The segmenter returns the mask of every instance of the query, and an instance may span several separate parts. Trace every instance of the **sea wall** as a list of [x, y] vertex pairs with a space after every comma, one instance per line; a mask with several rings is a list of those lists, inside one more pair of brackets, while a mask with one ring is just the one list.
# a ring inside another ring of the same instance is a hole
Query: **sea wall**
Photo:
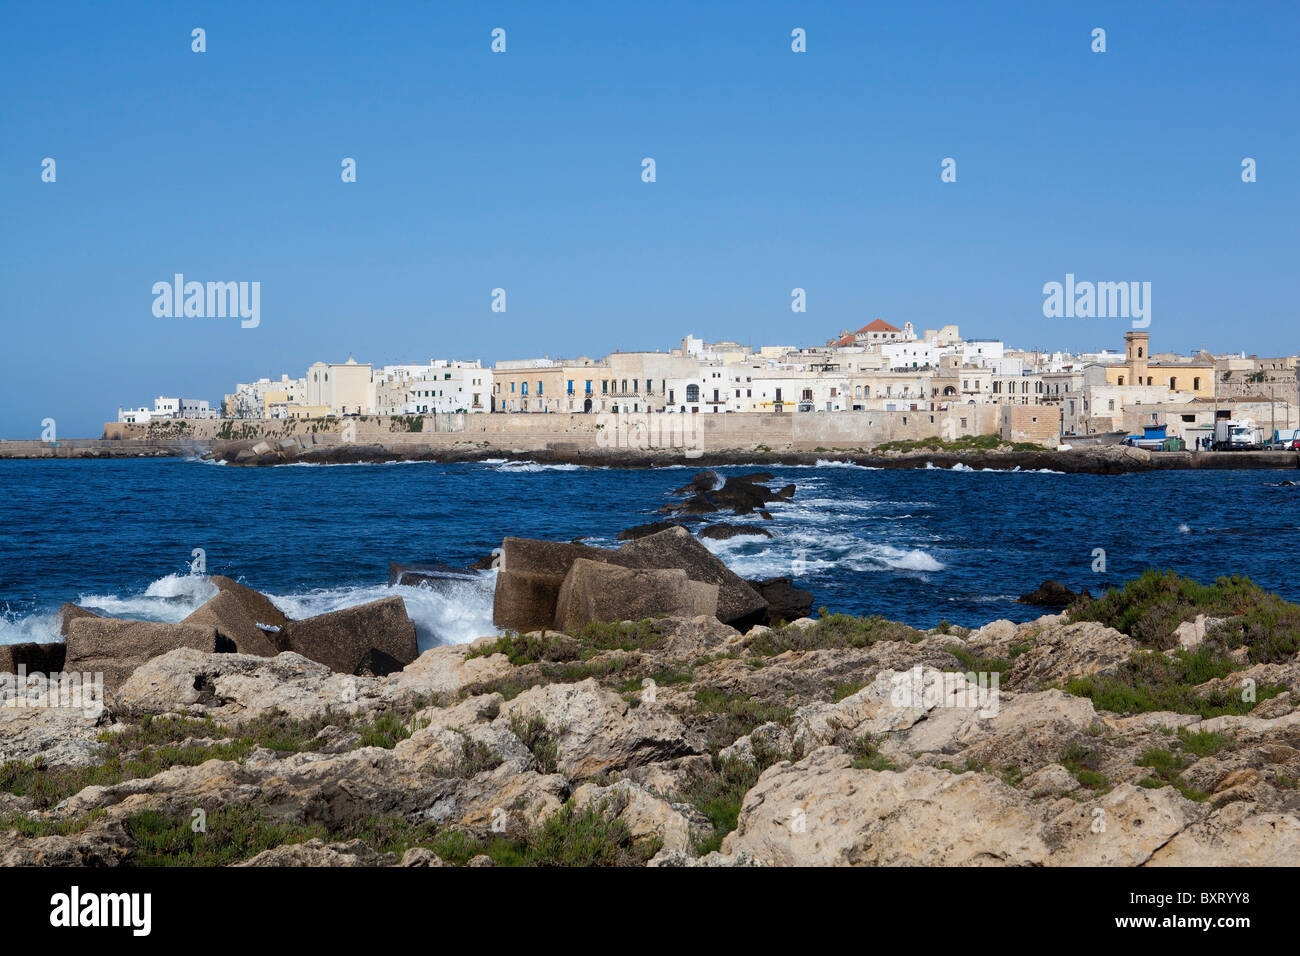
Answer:
[[139, 425], [108, 422], [103, 429], [105, 441], [192, 442], [210, 448], [223, 441], [292, 439], [306, 445], [356, 444], [394, 446], [423, 446], [432, 450], [474, 446], [511, 451], [547, 450], [559, 446], [570, 449], [602, 449], [689, 448], [706, 453], [735, 450], [779, 451], [864, 450], [889, 441], [994, 433], [1000, 428], [1000, 412], [995, 406], [963, 406], [950, 411], [898, 411], [700, 414], [696, 415], [645, 414], [447, 414], [401, 417], [366, 416], [349, 419], [170, 421]]
[[[102, 440], [0, 441], [0, 458], [102, 458], [212, 455], [241, 464], [274, 464], [289, 460], [332, 462], [414, 459], [459, 461], [498, 457], [529, 457], [540, 461], [642, 466], [687, 461], [704, 467], [737, 463], [813, 463], [825, 457], [885, 468], [935, 467], [1042, 468], [1071, 472], [1114, 473], [1160, 469], [1298, 469], [1300, 458], [1295, 452], [1150, 452], [1128, 447], [1081, 447], [1070, 451], [924, 450], [907, 453], [873, 451], [881, 443], [999, 432], [1004, 412], [997, 406], [965, 406], [949, 412], [815, 412], [772, 414], [491, 414], [301, 420], [168, 421], [142, 425], [107, 423]], [[1017, 441], [1034, 432], [1013, 429]]]

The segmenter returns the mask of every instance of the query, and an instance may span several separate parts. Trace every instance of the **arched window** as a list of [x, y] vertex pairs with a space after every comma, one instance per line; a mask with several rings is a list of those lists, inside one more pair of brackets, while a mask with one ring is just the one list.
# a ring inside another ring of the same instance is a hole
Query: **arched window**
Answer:
[[699, 401], [699, 386], [696, 384], [689, 384], [686, 389], [686, 399], [688, 403], [695, 403]]

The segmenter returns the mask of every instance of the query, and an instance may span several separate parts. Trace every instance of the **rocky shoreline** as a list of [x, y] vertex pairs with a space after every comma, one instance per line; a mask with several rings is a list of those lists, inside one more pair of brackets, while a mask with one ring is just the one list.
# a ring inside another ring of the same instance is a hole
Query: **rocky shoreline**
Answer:
[[1157, 470], [1218, 469], [1300, 469], [1300, 454], [1293, 452], [1153, 452], [1125, 446], [1104, 446], [1030, 451], [1005, 448], [986, 450], [928, 450], [876, 453], [860, 450], [825, 449], [809, 452], [750, 450], [707, 452], [686, 459], [680, 450], [593, 449], [559, 446], [524, 451], [497, 448], [433, 449], [407, 445], [302, 445], [294, 441], [238, 441], [218, 446], [202, 457], [229, 465], [263, 467], [287, 464], [337, 464], [415, 461], [462, 463], [501, 459], [502, 455], [543, 464], [620, 468], [651, 468], [684, 464], [704, 468], [735, 466], [817, 465], [832, 462], [887, 469], [961, 468], [1001, 470], [1043, 470], [1067, 473], [1118, 474]]
[[[6, 647], [0, 670], [96, 671], [104, 676], [99, 707], [68, 699], [47, 677], [0, 678], [0, 856], [5, 865], [487, 866], [1086, 865], [1291, 865], [1300, 857], [1300, 608], [1235, 577], [1206, 586], [1155, 571], [1096, 599], [1049, 581], [1021, 599], [1065, 608], [1030, 622], [920, 630], [878, 617], [808, 616], [814, 596], [779, 582], [746, 582], [729, 571], [688, 529], [723, 512], [758, 515], [797, 489], [769, 487], [762, 473], [725, 479], [706, 471], [681, 488], [662, 521], [629, 531], [618, 549], [508, 537], [485, 565], [497, 568], [494, 620], [503, 633], [419, 652], [400, 596], [293, 622], [263, 596], [227, 578], [213, 578], [218, 594], [181, 624], [114, 621], [65, 607], [66, 644]], [[424, 588], [473, 571], [434, 564], [393, 566], [389, 579]]]
[[761, 448], [706, 452], [688, 457], [679, 449], [610, 449], [563, 442], [548, 443], [545, 447], [520, 448], [470, 442], [452, 446], [405, 441], [391, 444], [303, 443], [295, 439], [268, 438], [210, 442], [89, 440], [58, 443], [0, 442], [0, 459], [18, 460], [195, 457], [241, 467], [262, 467], [289, 464], [344, 464], [422, 461], [455, 464], [509, 459], [544, 464], [641, 469], [685, 464], [703, 468], [734, 466], [812, 466], [832, 462], [887, 469], [962, 468], [1001, 470], [1042, 470], [1069, 473], [1114, 474], [1164, 470], [1214, 470], [1237, 469], [1292, 470], [1300, 468], [1300, 455], [1295, 452], [1154, 452], [1122, 446], [1081, 447], [1064, 450], [969, 449], [876, 452], [868, 449], [825, 448], [812, 451], [784, 451]]

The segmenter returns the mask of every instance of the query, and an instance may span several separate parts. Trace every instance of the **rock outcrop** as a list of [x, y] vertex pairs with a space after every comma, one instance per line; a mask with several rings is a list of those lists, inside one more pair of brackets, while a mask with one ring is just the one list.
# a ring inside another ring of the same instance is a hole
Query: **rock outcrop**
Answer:
[[[1220, 675], [1195, 686], [1169, 684], [1180, 660], [1176, 647], [1161, 653], [1101, 623], [1060, 616], [922, 631], [876, 619], [799, 620], [740, 632], [708, 612], [580, 628], [485, 636], [469, 645], [432, 648], [388, 675], [354, 674], [357, 651], [378, 643], [337, 617], [339, 661], [321, 663], [293, 650], [270, 655], [215, 651], [220, 625], [154, 625], [87, 618], [72, 621], [69, 657], [113, 652], [114, 667], [140, 660], [98, 711], [15, 701], [0, 707], [0, 819], [22, 822], [0, 836], [0, 864], [113, 866], [156, 859], [157, 845], [137, 835], [169, 821], [184, 833], [196, 808], [222, 833], [223, 862], [252, 866], [643, 865], [659, 867], [837, 865], [1012, 866], [1282, 866], [1300, 853], [1300, 657], [1283, 653], [1255, 665], [1210, 627], [1203, 639]], [[638, 614], [660, 586], [724, 589], [673, 570], [579, 556], [582, 546], [535, 547], [529, 574], [563, 567], [555, 598], [566, 608], [588, 574], [601, 601], [618, 592]], [[167, 645], [196, 633], [200, 647]], [[287, 637], [307, 622], [285, 622]]]

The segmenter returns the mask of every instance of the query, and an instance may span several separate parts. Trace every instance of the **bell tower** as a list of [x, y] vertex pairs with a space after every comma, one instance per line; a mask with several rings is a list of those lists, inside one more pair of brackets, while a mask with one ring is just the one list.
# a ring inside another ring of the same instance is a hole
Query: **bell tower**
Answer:
[[1144, 331], [1130, 331], [1125, 334], [1126, 354], [1126, 363], [1128, 371], [1128, 383], [1135, 385], [1146, 385], [1148, 378], [1149, 344], [1149, 333]]

